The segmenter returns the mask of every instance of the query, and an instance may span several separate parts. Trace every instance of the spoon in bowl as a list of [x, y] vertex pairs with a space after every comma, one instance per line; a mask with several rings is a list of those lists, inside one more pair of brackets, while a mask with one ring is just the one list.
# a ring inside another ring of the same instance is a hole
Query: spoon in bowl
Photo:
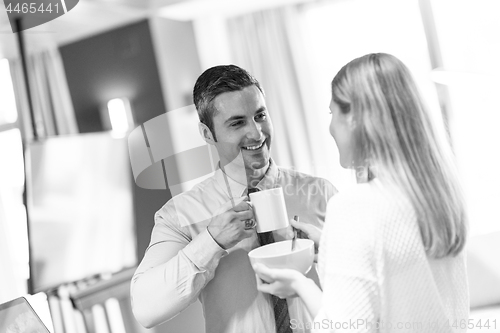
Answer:
[[[297, 231], [292, 225], [293, 232], [293, 236], [291, 244], [291, 251], [293, 252], [295, 247], [295, 243], [297, 236]], [[294, 220], [298, 222], [299, 220], [299, 216], [295, 215], [294, 218]]]

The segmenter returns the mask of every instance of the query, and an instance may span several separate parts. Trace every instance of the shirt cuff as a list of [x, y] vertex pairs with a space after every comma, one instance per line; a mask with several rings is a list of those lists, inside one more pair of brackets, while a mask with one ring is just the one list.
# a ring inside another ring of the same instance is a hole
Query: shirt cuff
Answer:
[[183, 250], [184, 254], [201, 270], [210, 270], [215, 269], [218, 265], [220, 258], [221, 258], [229, 253], [220, 247], [215, 241], [210, 234], [206, 228], [205, 230], [196, 236]]

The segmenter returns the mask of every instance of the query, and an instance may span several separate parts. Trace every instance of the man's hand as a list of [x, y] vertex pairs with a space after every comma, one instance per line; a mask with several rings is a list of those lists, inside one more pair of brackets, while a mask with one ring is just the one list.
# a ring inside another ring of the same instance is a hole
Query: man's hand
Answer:
[[247, 201], [242, 201], [233, 208], [227, 208], [227, 203], [221, 207], [217, 213], [212, 219], [208, 226], [208, 230], [216, 242], [224, 249], [228, 249], [234, 246], [242, 240], [251, 236], [256, 232], [254, 228], [246, 230], [245, 227], [245, 220], [254, 219], [254, 215], [250, 205]]

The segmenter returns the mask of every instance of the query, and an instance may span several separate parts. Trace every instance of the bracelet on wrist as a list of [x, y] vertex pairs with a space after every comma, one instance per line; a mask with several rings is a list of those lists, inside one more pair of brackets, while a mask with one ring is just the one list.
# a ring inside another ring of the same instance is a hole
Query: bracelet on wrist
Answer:
[[214, 241], [221, 249], [225, 250], [227, 249], [223, 246], [218, 242], [217, 242], [211, 233], [208, 227], [208, 225], [206, 228], [208, 233], [210, 236]]

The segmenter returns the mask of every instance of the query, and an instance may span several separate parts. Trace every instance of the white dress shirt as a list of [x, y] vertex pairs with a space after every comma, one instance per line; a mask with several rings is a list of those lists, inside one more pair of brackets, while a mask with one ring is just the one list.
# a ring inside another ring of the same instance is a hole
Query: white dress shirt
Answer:
[[[149, 319], [146, 325], [153, 326], [172, 318], [198, 299], [202, 302], [207, 333], [266, 333], [275, 331], [274, 315], [270, 296], [257, 291], [255, 274], [247, 256], [249, 251], [259, 246], [257, 234], [244, 240], [226, 251], [217, 244], [206, 230], [213, 215], [231, 208], [229, 193], [223, 172], [219, 168], [213, 176], [197, 185], [192, 189], [171, 199], [155, 214], [155, 224], [148, 249], [132, 280], [131, 293], [134, 313], [146, 314]], [[261, 190], [282, 186], [289, 220], [295, 215], [300, 216], [300, 220], [322, 228], [328, 200], [336, 193], [336, 189], [326, 180], [290, 170], [277, 167], [271, 160], [270, 166], [264, 177], [256, 187]], [[292, 325], [312, 320], [299, 297], [287, 300]], [[237, 205], [247, 193], [246, 186], [227, 178], [231, 193]], [[275, 237], [278, 241], [284, 234], [275, 233]], [[295, 329], [294, 332], [309, 332], [307, 329]], [[311, 276], [316, 275], [316, 270], [311, 270]]]

